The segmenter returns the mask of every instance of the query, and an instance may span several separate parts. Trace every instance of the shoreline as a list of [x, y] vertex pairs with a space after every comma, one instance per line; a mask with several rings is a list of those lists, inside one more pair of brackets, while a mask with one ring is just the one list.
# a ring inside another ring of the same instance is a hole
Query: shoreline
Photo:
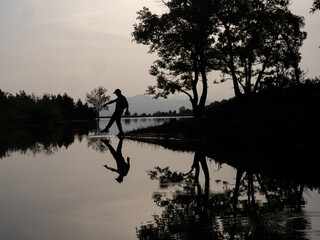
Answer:
[[258, 174], [262, 174], [268, 176], [318, 187], [320, 186], [319, 172], [320, 166], [320, 161], [314, 161], [314, 157], [319, 155], [319, 150], [307, 148], [309, 149], [298, 148], [294, 145], [286, 144], [281, 145], [275, 144], [264, 145], [256, 143], [255, 146], [244, 144], [235, 145], [226, 143], [222, 140], [216, 140], [196, 137], [192, 138], [186, 136], [171, 134], [159, 134], [155, 133], [145, 134], [132, 133], [125, 133], [124, 138], [129, 140], [157, 145], [174, 151], [191, 152], [195, 152], [200, 151], [210, 158], [222, 164], [227, 164], [235, 168]]

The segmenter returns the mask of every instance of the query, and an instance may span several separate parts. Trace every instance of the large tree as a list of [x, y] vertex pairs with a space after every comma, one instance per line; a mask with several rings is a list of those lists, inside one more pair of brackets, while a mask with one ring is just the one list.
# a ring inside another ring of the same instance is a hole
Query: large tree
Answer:
[[206, 74], [216, 67], [212, 56], [215, 55], [213, 45], [215, 41], [214, 34], [216, 30], [211, 18], [213, 9], [211, 0], [170, 0], [172, 1], [163, 2], [168, 11], [161, 15], [153, 14], [148, 8], [144, 8], [137, 13], [138, 17], [139, 23], [134, 25], [133, 39], [139, 44], [150, 45], [150, 53], [156, 52], [159, 57], [154, 63], [150, 71], [151, 74], [157, 77], [157, 86], [149, 86], [147, 93], [154, 96], [155, 98], [162, 97], [166, 98], [169, 94], [173, 94], [179, 92], [186, 94], [189, 98], [192, 104], [194, 115], [198, 116], [203, 113], [207, 96], [208, 80]]
[[[157, 77], [157, 85], [148, 87], [147, 92], [157, 97], [167, 97], [170, 93], [182, 92], [188, 95], [192, 104], [195, 116], [200, 116], [204, 109], [208, 85], [207, 73], [214, 70], [220, 70], [224, 75], [224, 79], [231, 77], [236, 97], [257, 92], [267, 80], [274, 85], [282, 86], [290, 84], [299, 84], [302, 72], [299, 67], [301, 57], [299, 51], [303, 41], [306, 37], [306, 33], [301, 30], [304, 25], [304, 19], [291, 13], [289, 9], [289, 0], [204, 0], [200, 1], [192, 0], [172, 0], [165, 3], [169, 11], [161, 15], [152, 14], [146, 7], [138, 13], [139, 24], [134, 25], [133, 37], [137, 43], [149, 45], [151, 54], [156, 51], [159, 57], [151, 68], [150, 73]], [[198, 83], [202, 84], [200, 89]]]
[[248, 95], [257, 91], [264, 79], [272, 79], [276, 82], [285, 81], [282, 79], [294, 79], [294, 83], [298, 84], [300, 80], [301, 71], [299, 67], [300, 57], [299, 49], [303, 41], [306, 37], [306, 33], [300, 30], [304, 25], [303, 18], [295, 15], [288, 10], [289, 0], [239, 0], [235, 1], [223, 0], [214, 0], [214, 14], [219, 24], [218, 42], [215, 47], [220, 50], [220, 69], [226, 77], [230, 76], [233, 82], [235, 96], [240, 98], [243, 94]]

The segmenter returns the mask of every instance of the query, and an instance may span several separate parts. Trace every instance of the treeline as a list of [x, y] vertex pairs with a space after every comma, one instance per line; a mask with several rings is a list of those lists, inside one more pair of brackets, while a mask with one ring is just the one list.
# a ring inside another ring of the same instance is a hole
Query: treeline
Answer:
[[86, 103], [84, 104], [80, 99], [76, 102], [69, 96], [65, 93], [64, 95], [55, 95], [45, 94], [41, 97], [37, 97], [33, 94], [29, 96], [25, 91], [21, 91], [15, 95], [0, 90], [0, 126], [19, 125], [37, 125], [52, 124], [64, 121], [81, 120], [92, 120], [97, 116], [97, 112]]
[[135, 113], [131, 116], [150, 117], [158, 117], [175, 116], [193, 116], [193, 110], [185, 108], [183, 105], [182, 107], [180, 107], [178, 112], [175, 110], [169, 110], [168, 112], [156, 111], [155, 113], [151, 114], [149, 114], [143, 113], [139, 115], [136, 113]]

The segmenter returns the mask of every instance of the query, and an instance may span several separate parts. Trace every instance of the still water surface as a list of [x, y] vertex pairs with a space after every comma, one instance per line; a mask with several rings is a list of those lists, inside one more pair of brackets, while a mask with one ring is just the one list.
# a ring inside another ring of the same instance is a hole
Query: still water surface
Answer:
[[[302, 185], [279, 181], [256, 174], [241, 172], [226, 164], [220, 164], [198, 152], [172, 151], [159, 146], [119, 138], [115, 136], [117, 130], [114, 125], [105, 137], [96, 137], [97, 130], [92, 130], [85, 133], [72, 132], [72, 138], [68, 135], [68, 141], [48, 140], [31, 144], [30, 147], [10, 146], [5, 154], [3, 148], [0, 164], [0, 239], [13, 240], [29, 239], [34, 240], [49, 240], [126, 239], [278, 239], [320, 239], [320, 196], [317, 189], [310, 189]], [[123, 121], [124, 131], [147, 126], [159, 124], [169, 119], [132, 119]], [[126, 169], [122, 181], [118, 181], [119, 173], [115, 171], [118, 166], [112, 152], [113, 150], [122, 154], [124, 161], [121, 166]], [[103, 129], [109, 119], [102, 119], [98, 128]]]

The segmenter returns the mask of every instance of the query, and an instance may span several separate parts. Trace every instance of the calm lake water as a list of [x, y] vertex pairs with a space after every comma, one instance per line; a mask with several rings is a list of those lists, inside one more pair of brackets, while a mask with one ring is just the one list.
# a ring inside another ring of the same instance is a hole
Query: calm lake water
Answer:
[[[55, 130], [49, 131], [11, 130], [1, 137], [0, 182], [0, 239], [9, 240], [57, 240], [148, 239], [320, 239], [320, 196], [317, 188], [312, 189], [300, 184], [273, 179], [261, 175], [238, 170], [226, 164], [220, 164], [198, 152], [172, 151], [163, 147], [115, 137], [117, 130], [115, 124], [104, 137], [97, 137], [97, 130]], [[123, 120], [124, 131], [159, 124], [169, 119], [152, 118]], [[102, 119], [99, 124], [100, 130], [106, 126], [108, 119]], [[114, 151], [123, 156], [123, 160], [116, 161]], [[118, 167], [122, 169], [123, 179], [119, 178], [119, 173], [115, 171]]]

